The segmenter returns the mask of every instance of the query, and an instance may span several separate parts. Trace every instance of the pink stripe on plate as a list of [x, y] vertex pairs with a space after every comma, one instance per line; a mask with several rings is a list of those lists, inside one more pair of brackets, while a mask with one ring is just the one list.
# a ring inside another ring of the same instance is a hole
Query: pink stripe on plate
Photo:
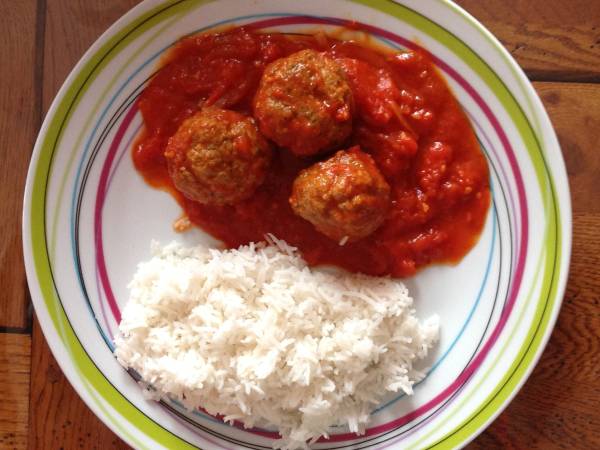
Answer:
[[102, 222], [102, 214], [111, 167], [116, 155], [117, 151], [128, 128], [138, 110], [137, 106], [137, 102], [135, 102], [124, 117], [111, 144], [101, 172], [96, 197], [94, 216], [94, 231], [96, 254], [96, 262], [98, 275], [106, 296], [109, 307], [117, 323], [121, 320], [120, 310], [117, 303], [110, 285], [104, 257]]

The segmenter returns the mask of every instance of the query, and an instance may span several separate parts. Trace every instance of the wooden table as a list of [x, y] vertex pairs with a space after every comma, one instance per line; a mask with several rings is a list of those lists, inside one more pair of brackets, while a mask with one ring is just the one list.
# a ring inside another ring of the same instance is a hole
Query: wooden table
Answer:
[[[571, 273], [564, 302], [556, 328], [542, 359], [525, 386], [507, 409], [469, 448], [474, 449], [514, 448], [519, 449], [600, 449], [600, 274], [600, 85], [600, 0], [461, 0], [461, 4], [495, 33], [527, 72], [548, 110], [559, 136], [567, 166], [573, 199], [574, 233]], [[36, 134], [53, 97], [71, 69], [91, 43], [115, 20], [135, 4], [135, 0], [5, 0], [0, 3], [0, 145], [4, 156], [0, 161], [0, 201], [3, 211], [0, 224], [0, 388], [0, 449], [123, 449], [128, 447], [99, 421], [82, 402], [66, 380], [50, 352], [33, 314], [25, 278], [21, 250], [21, 222], [22, 194], [29, 159]]]

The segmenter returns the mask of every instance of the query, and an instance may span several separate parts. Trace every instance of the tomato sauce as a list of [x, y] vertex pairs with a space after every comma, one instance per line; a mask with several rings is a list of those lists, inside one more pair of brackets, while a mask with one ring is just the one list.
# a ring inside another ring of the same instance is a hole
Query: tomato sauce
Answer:
[[[140, 96], [139, 105], [146, 128], [133, 148], [134, 166], [152, 186], [169, 190], [181, 205], [191, 222], [231, 247], [262, 240], [265, 233], [271, 233], [297, 247], [310, 265], [331, 264], [353, 271], [376, 275], [409, 276], [430, 263], [459, 261], [475, 244], [484, 225], [490, 202], [488, 167], [469, 122], [447, 86], [433, 66], [427, 54], [419, 52], [392, 53], [350, 41], [341, 41], [325, 36], [261, 34], [240, 27], [218, 34], [193, 36], [184, 39], [170, 52], [162, 67]], [[342, 245], [317, 232], [311, 224], [293, 213], [288, 201], [293, 181], [300, 170], [327, 156], [300, 158], [283, 149], [276, 149], [271, 169], [264, 183], [250, 199], [231, 206], [207, 206], [188, 200], [175, 189], [169, 177], [163, 153], [169, 138], [184, 120], [204, 106], [214, 105], [252, 115], [253, 98], [265, 66], [276, 59], [307, 48], [325, 51], [342, 66], [353, 92], [355, 103], [354, 132], [342, 148], [358, 145], [373, 157], [392, 189], [392, 204], [386, 222], [368, 238]]]

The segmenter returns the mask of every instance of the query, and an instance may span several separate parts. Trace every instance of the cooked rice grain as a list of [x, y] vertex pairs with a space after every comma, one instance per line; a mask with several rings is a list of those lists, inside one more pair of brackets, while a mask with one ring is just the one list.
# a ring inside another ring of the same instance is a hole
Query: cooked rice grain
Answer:
[[416, 319], [406, 287], [398, 281], [355, 274], [333, 274], [309, 269], [294, 248], [271, 236], [269, 245], [253, 244], [234, 250], [221, 251], [202, 247], [186, 248], [174, 243], [161, 248], [154, 242], [152, 259], [140, 264], [130, 286], [130, 298], [123, 312], [115, 353], [121, 365], [135, 370], [157, 395], [176, 399], [190, 409], [201, 407], [213, 415], [220, 414], [228, 421], [240, 421], [246, 426], [276, 426], [283, 437], [273, 445], [285, 449], [305, 448], [306, 443], [327, 435], [329, 425], [346, 424], [352, 432], [363, 433], [371, 411], [389, 391], [412, 394], [412, 385], [424, 375], [413, 367], [414, 362], [425, 357], [438, 338], [439, 318], [433, 317], [421, 323]]

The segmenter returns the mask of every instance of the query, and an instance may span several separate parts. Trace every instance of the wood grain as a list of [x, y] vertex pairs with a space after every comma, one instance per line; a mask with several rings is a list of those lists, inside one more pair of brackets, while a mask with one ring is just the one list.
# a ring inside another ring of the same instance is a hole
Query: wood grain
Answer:
[[26, 449], [28, 438], [28, 420], [29, 398], [31, 338], [27, 335], [9, 334], [0, 334], [0, 400], [0, 449]]
[[0, 87], [0, 147], [2, 154], [0, 161], [0, 202], [2, 209], [0, 220], [0, 283], [3, 292], [0, 296], [0, 327], [13, 327], [22, 328], [28, 325], [28, 299], [22, 255], [21, 228], [22, 193], [38, 120], [38, 109], [36, 104], [35, 77], [35, 63], [36, 9], [35, 0], [14, 2], [0, 2], [0, 72], [1, 86], [10, 86], [10, 89]]
[[551, 83], [534, 83], [536, 88], [550, 115], [561, 144], [563, 155], [567, 168], [571, 192], [573, 210], [577, 213], [600, 213], [600, 147], [600, 84], [571, 83], [558, 85]]
[[44, 57], [43, 97], [44, 112], [48, 109], [56, 93], [76, 63], [95, 40], [115, 21], [139, 2], [139, 0], [48, 0], [46, 9]]
[[456, 2], [483, 23], [505, 46], [525, 70], [530, 78], [535, 80], [568, 81], [600, 81], [600, 0], [571, 0], [567, 2], [560, 0], [512, 0], [508, 1], [496, 0], [457, 0]]

